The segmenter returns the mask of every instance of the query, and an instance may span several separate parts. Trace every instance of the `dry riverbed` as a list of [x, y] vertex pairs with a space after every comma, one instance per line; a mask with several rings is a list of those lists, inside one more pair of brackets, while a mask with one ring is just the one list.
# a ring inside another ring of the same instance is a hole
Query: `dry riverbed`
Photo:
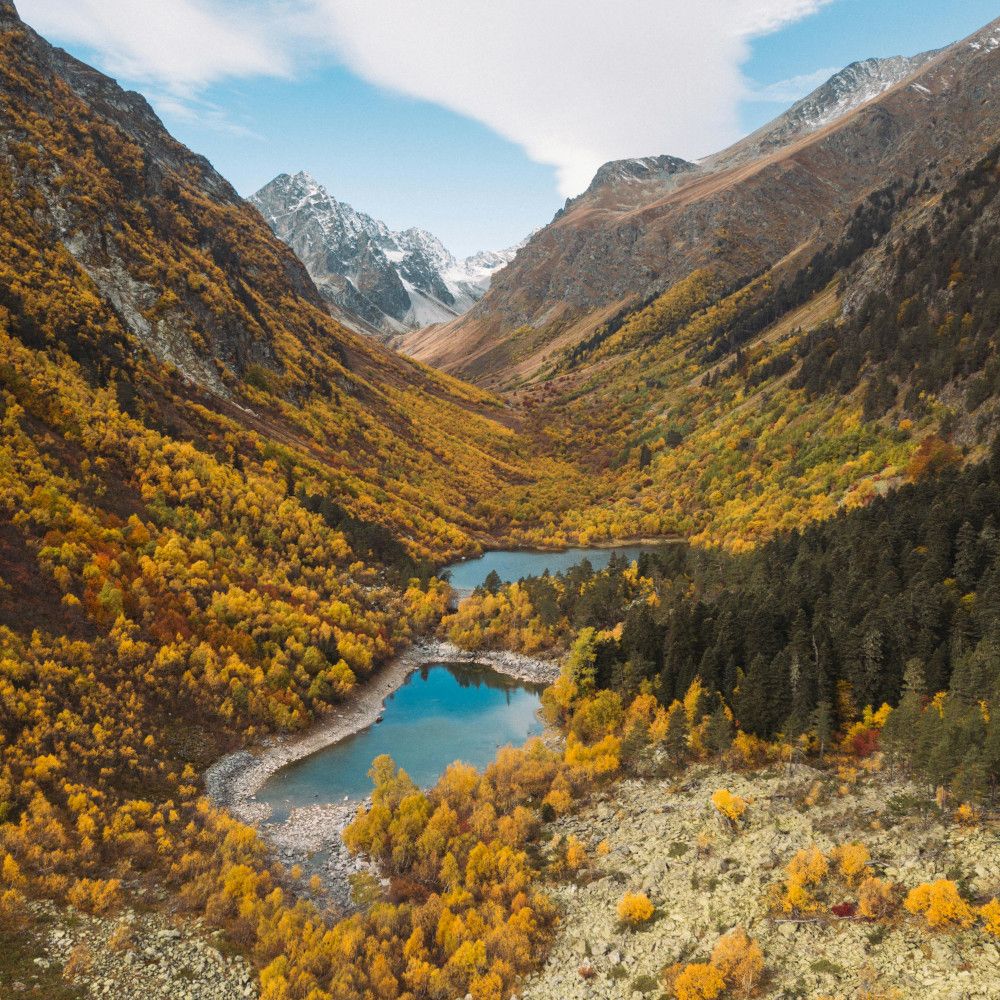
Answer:
[[205, 772], [205, 790], [216, 805], [227, 809], [241, 821], [258, 827], [280, 861], [288, 867], [298, 864], [321, 875], [329, 895], [342, 906], [349, 906], [350, 876], [357, 872], [372, 870], [365, 861], [351, 857], [343, 846], [341, 833], [357, 811], [358, 803], [351, 801], [318, 804], [294, 809], [283, 823], [268, 823], [272, 808], [256, 796], [269, 778], [286, 765], [309, 756], [373, 725], [382, 713], [386, 699], [402, 685], [413, 671], [432, 663], [480, 663], [517, 680], [532, 683], [551, 683], [558, 675], [558, 663], [503, 651], [479, 651], [471, 654], [447, 642], [426, 641], [410, 647], [357, 690], [350, 698], [301, 736], [274, 739], [256, 752], [243, 750], [220, 759]]

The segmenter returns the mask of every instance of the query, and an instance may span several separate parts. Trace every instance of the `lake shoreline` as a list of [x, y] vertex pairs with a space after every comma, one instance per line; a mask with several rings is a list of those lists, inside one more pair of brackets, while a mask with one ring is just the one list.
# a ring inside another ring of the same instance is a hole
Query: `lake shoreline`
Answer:
[[473, 561], [494, 552], [506, 552], [550, 554], [556, 554], [577, 550], [598, 549], [602, 550], [646, 546], [672, 545], [687, 542], [687, 537], [680, 535], [666, 535], [664, 536], [645, 536], [570, 544], [559, 546], [536, 545], [528, 546], [508, 545], [499, 540], [495, 548], [484, 548], [480, 553], [463, 557], [454, 561], [443, 568]]
[[377, 723], [387, 700], [416, 671], [429, 664], [481, 664], [515, 680], [532, 684], [549, 684], [560, 673], [558, 661], [537, 659], [505, 651], [465, 651], [450, 643], [426, 639], [407, 648], [303, 734], [275, 737], [252, 753], [248, 748], [222, 757], [207, 769], [204, 776], [205, 792], [216, 807], [224, 808], [240, 821], [255, 827], [285, 867], [314, 865], [317, 855], [322, 859], [318, 870], [330, 898], [346, 910], [351, 909], [350, 877], [363, 871], [377, 877], [377, 870], [364, 859], [351, 856], [342, 843], [342, 831], [353, 818], [360, 803], [354, 800], [322, 803], [294, 809], [283, 823], [269, 823], [272, 807], [256, 798], [261, 788], [281, 768], [323, 750]]
[[255, 752], [245, 749], [226, 755], [209, 767], [204, 774], [205, 790], [214, 805], [226, 809], [243, 822], [256, 825], [267, 821], [271, 807], [256, 800], [256, 795], [270, 777], [283, 767], [329, 747], [375, 724], [383, 710], [386, 699], [403, 685], [412, 672], [428, 664], [441, 663], [482, 664], [501, 674], [526, 683], [547, 685], [558, 677], [558, 661], [538, 659], [506, 651], [481, 650], [474, 652], [463, 650], [451, 643], [435, 640], [426, 640], [408, 647], [302, 735], [276, 737]]

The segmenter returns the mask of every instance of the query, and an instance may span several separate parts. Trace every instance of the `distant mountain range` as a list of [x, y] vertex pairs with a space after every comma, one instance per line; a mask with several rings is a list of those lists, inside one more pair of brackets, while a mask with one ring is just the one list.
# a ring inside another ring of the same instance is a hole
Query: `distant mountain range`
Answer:
[[694, 163], [664, 155], [614, 161], [601, 167], [585, 193], [568, 200], [549, 225], [537, 230], [475, 308], [450, 323], [411, 332], [400, 340], [401, 349], [427, 363], [498, 388], [546, 377], [566, 351], [587, 341], [601, 325], [658, 295], [698, 269], [708, 269], [727, 287], [784, 262], [805, 259], [833, 238], [862, 201], [891, 178], [907, 181], [917, 168], [935, 160], [955, 166], [982, 151], [995, 132], [996, 111], [984, 88], [993, 60], [994, 25], [942, 51], [853, 62], [771, 122], [726, 149]]
[[324, 298], [341, 313], [361, 321], [362, 328], [388, 337], [432, 324], [453, 320], [471, 308], [486, 292], [494, 275], [514, 258], [517, 248], [482, 252], [458, 260], [436, 236], [420, 228], [392, 231], [386, 224], [336, 199], [307, 172], [279, 175], [249, 199], [257, 207], [276, 235], [289, 245], [303, 261]]

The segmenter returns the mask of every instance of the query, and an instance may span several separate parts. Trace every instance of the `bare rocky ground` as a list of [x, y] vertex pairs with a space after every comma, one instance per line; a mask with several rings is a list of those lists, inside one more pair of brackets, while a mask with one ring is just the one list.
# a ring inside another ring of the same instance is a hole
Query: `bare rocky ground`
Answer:
[[219, 947], [219, 936], [196, 921], [172, 922], [161, 914], [139, 913], [129, 908], [106, 918], [90, 916], [71, 909], [42, 903], [32, 904], [37, 929], [34, 941], [43, 947], [28, 971], [21, 971], [7, 983], [0, 975], [0, 995], [5, 1000], [39, 997], [76, 996], [101, 1000], [256, 1000], [259, 994], [256, 972], [243, 958], [224, 954]]
[[[915, 802], [927, 802], [927, 793], [882, 775], [864, 776], [842, 796], [838, 776], [801, 766], [744, 774], [698, 769], [681, 777], [677, 786], [666, 780], [627, 780], [612, 786], [582, 813], [556, 822], [557, 835], [575, 834], [594, 848], [604, 838], [611, 849], [576, 880], [557, 887], [553, 894], [564, 913], [556, 944], [542, 970], [523, 985], [522, 1000], [638, 1000], [661, 997], [660, 973], [674, 962], [706, 961], [718, 936], [741, 924], [762, 947], [769, 975], [760, 993], [780, 998], [863, 998], [966, 1000], [1000, 997], [1000, 943], [977, 928], [957, 933], [934, 933], [905, 912], [886, 926], [854, 919], [798, 923], [768, 917], [765, 897], [769, 884], [782, 880], [787, 863], [798, 850], [813, 843], [826, 850], [841, 842], [861, 841], [869, 847], [877, 875], [907, 886], [939, 878], [956, 879], [967, 897], [1000, 895], [1000, 839], [995, 826], [965, 827], [924, 815]], [[658, 908], [652, 922], [640, 931], [624, 932], [616, 918], [616, 904], [625, 891], [645, 891]], [[708, 800], [722, 786], [752, 801], [744, 829], [735, 834], [723, 828]], [[810, 808], [802, 800], [821, 781], [819, 802]]]

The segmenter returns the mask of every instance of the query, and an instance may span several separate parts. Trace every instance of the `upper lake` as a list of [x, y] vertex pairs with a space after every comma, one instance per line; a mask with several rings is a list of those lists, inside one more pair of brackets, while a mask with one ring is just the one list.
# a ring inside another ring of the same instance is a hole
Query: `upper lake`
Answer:
[[657, 550], [663, 546], [654, 544], [621, 545], [615, 548], [574, 548], [556, 551], [520, 550], [502, 550], [488, 552], [479, 557], [454, 563], [444, 568], [451, 573], [450, 581], [453, 588], [460, 591], [472, 590], [483, 583], [490, 572], [495, 570], [502, 581], [508, 583], [530, 576], [540, 576], [547, 570], [551, 573], [561, 572], [569, 569], [585, 560], [589, 561], [595, 570], [604, 569], [614, 555], [624, 556], [630, 563], [643, 553]]

